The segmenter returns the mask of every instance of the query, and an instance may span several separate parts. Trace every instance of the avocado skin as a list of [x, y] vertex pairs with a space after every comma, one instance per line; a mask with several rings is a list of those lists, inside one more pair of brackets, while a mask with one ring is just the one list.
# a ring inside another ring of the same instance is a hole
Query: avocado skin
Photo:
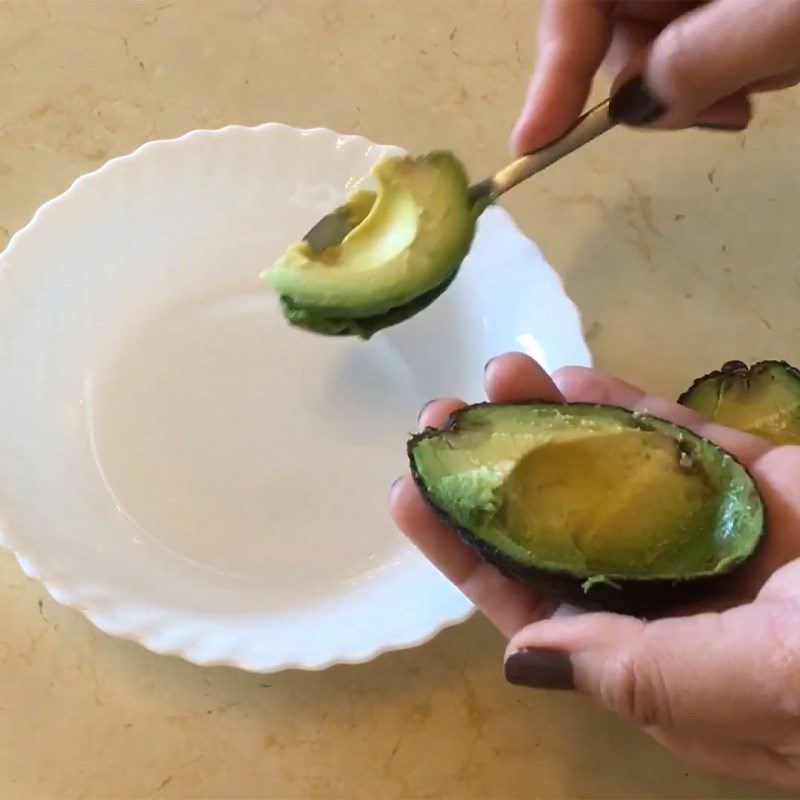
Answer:
[[[763, 532], [749, 558], [723, 573], [682, 579], [642, 578], [636, 579], [614, 578], [614, 584], [598, 582], [584, 589], [586, 579], [564, 571], [548, 570], [532, 565], [519, 564], [502, 551], [455, 522], [448, 513], [435, 504], [417, 470], [413, 453], [415, 445], [422, 439], [436, 435], [441, 429], [430, 428], [408, 439], [407, 450], [412, 476], [424, 500], [438, 518], [455, 531], [459, 538], [471, 547], [487, 562], [493, 565], [506, 577], [531, 585], [543, 595], [553, 601], [565, 603], [591, 611], [605, 611], [649, 619], [660, 617], [683, 605], [705, 599], [720, 591], [760, 550], [764, 537]], [[504, 405], [527, 405], [522, 402], [504, 404], [478, 403], [459, 409], [448, 418], [442, 429], [458, 429], [459, 416], [476, 407], [488, 407]], [[599, 409], [630, 410], [614, 405], [592, 404]], [[537, 405], [570, 405], [567, 403], [553, 403], [537, 402]], [[688, 430], [682, 426], [668, 423], [677, 428]]]

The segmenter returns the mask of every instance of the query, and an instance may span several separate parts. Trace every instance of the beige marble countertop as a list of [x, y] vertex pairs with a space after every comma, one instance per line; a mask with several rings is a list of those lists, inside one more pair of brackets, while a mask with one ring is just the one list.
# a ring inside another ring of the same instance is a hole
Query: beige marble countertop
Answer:
[[[264, 797], [269, 798], [709, 798], [768, 795], [686, 769], [641, 734], [574, 696], [515, 690], [501, 679], [501, 639], [481, 617], [444, 633], [424, 647], [381, 657], [369, 665], [264, 677], [223, 669], [200, 669], [97, 633], [80, 615], [57, 605], [4, 554], [0, 561], [0, 794], [4, 798]], [[173, 137], [194, 128], [278, 120], [300, 126], [322, 125], [419, 150], [453, 147], [477, 176], [488, 172], [506, 159], [506, 141], [532, 60], [537, 5], [524, 2], [213, 2], [31, 2], [0, 3], [0, 247], [45, 202], [86, 171], [153, 138]], [[796, 199], [800, 175], [797, 147], [800, 93], [766, 98], [747, 134], [650, 134], [617, 131], [508, 196], [507, 206], [564, 277], [569, 292], [580, 306], [598, 365], [673, 396], [693, 378], [730, 358], [780, 357], [800, 361], [799, 271]]]

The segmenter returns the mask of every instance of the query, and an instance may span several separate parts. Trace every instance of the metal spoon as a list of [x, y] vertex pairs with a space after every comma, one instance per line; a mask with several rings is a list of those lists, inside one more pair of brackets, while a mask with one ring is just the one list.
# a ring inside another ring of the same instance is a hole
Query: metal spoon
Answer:
[[[560, 138], [540, 149], [517, 159], [494, 175], [475, 184], [469, 190], [470, 204], [475, 206], [481, 203], [488, 204], [515, 186], [614, 127], [617, 123], [609, 113], [610, 99], [606, 99], [583, 114], [571, 129]], [[345, 210], [338, 209], [321, 219], [309, 230], [304, 239], [316, 253], [342, 242], [345, 237], [354, 227]]]

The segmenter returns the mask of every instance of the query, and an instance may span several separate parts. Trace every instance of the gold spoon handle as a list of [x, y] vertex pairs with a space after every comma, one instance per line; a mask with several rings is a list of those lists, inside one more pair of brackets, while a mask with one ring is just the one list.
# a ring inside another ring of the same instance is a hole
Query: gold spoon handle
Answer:
[[495, 176], [472, 187], [473, 197], [487, 194], [494, 198], [498, 197], [513, 187], [614, 127], [616, 123], [609, 115], [610, 99], [606, 99], [583, 114], [569, 131], [560, 138], [540, 149], [519, 158], [498, 172]]

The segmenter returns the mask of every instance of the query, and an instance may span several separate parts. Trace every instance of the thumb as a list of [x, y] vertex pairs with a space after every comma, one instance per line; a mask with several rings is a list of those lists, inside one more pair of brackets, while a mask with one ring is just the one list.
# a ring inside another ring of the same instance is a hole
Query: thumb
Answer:
[[721, 613], [710, 613], [648, 622], [616, 614], [596, 613], [547, 619], [522, 629], [510, 641], [505, 665], [506, 677], [513, 684], [545, 688], [576, 688], [607, 708], [645, 728], [688, 729], [730, 739], [743, 731], [749, 740], [771, 741], [794, 729], [800, 709], [800, 691], [794, 678], [800, 665], [800, 611], [795, 603], [782, 602], [746, 605]]

